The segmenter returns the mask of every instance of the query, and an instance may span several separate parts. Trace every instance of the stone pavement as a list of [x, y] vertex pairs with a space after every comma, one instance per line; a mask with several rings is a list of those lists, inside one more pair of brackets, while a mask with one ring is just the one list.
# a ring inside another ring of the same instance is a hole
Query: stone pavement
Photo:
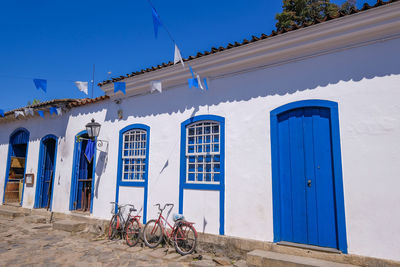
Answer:
[[176, 267], [231, 266], [246, 266], [245, 260], [234, 261], [221, 255], [215, 255], [206, 253], [182, 256], [176, 253], [174, 247], [160, 247], [156, 249], [143, 248], [140, 244], [132, 248], [127, 246], [123, 240], [111, 241], [107, 240], [103, 237], [96, 237], [92, 234], [86, 233], [71, 233], [52, 229], [51, 225], [42, 222], [36, 223], [26, 219], [27, 217], [4, 218], [0, 217], [0, 266], [133, 266], [142, 267], [159, 266]]

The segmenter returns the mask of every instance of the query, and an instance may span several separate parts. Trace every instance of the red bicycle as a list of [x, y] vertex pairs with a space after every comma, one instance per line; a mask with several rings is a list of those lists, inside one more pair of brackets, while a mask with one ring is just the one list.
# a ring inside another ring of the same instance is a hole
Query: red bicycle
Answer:
[[[155, 248], [161, 243], [164, 238], [168, 241], [172, 241], [174, 245], [177, 252], [182, 255], [186, 255], [192, 253], [196, 249], [197, 245], [197, 233], [191, 222], [187, 222], [183, 216], [184, 215], [175, 214], [173, 217], [174, 225], [169, 224], [167, 220], [175, 204], [167, 203], [162, 209], [160, 204], [156, 204], [155, 206], [158, 206], [159, 211], [159, 215], [157, 219], [150, 220], [146, 224], [143, 231], [143, 238], [146, 245], [151, 248]], [[165, 219], [162, 215], [163, 212], [167, 206], [171, 206]]]
[[[138, 211], [134, 207], [134, 205], [127, 204], [125, 205], [119, 205], [114, 202], [110, 202], [113, 206], [113, 212], [115, 212], [115, 204], [117, 207], [117, 213], [113, 215], [110, 221], [108, 233], [108, 239], [114, 239], [120, 233], [121, 237], [126, 239], [126, 243], [130, 246], [135, 246], [138, 242], [140, 238], [140, 233], [142, 226], [140, 222], [141, 216], [137, 215], [142, 211], [140, 210], [136, 215], [132, 216], [131, 213]], [[130, 206], [129, 213], [126, 221], [123, 216], [124, 211], [123, 210], [126, 206]]]

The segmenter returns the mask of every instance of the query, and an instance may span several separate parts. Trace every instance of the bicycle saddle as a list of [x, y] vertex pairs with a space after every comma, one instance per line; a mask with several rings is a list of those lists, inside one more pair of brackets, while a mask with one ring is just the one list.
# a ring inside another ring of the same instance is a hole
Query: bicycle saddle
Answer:
[[185, 219], [183, 215], [182, 214], [178, 214], [174, 213], [173, 216], [173, 221], [175, 222], [179, 220], [184, 220]]

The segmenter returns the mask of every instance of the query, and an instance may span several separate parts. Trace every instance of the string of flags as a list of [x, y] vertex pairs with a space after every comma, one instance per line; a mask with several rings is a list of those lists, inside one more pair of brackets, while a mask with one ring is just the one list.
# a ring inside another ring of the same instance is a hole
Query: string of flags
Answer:
[[[174, 65], [181, 63], [183, 68], [185, 69], [185, 64], [183, 59], [179, 48], [174, 39], [166, 27], [162, 22], [155, 8], [150, 0], [147, 0], [151, 6], [155, 38], [157, 39], [158, 35], [159, 27], [164, 27], [170, 38], [174, 44]], [[202, 90], [209, 90], [207, 78], [202, 78], [198, 73], [194, 71], [188, 62], [187, 63], [192, 77], [188, 79], [188, 84], [189, 88], [199, 88]], [[33, 81], [35, 86], [37, 90], [43, 90], [46, 94], [48, 85], [46, 79], [39, 79], [35, 78]], [[162, 93], [162, 80], [150, 81], [150, 92], [157, 92]], [[75, 81], [74, 83], [78, 90], [88, 95], [88, 88], [89, 82], [85, 81]], [[121, 92], [126, 95], [126, 82], [114, 82], [114, 93]], [[29, 115], [34, 116], [34, 111], [30, 108], [25, 108], [24, 111], [14, 111], [15, 118], [28, 116]], [[61, 108], [51, 107], [50, 106], [49, 111], [50, 115], [61, 115], [62, 113]], [[38, 115], [44, 118], [44, 110], [37, 110]], [[4, 111], [0, 109], [0, 116], [4, 118]]]
[[[169, 37], [174, 44], [174, 65], [181, 63], [183, 68], [185, 69], [185, 64], [182, 57], [181, 52], [176, 43], [174, 39], [166, 27], [162, 22], [154, 6], [150, 0], [147, 0], [151, 7], [155, 38], [157, 39], [159, 30], [159, 27], [164, 27]], [[196, 87], [194, 88], [199, 88], [202, 90], [208, 90], [207, 78], [202, 79], [198, 73], [193, 70], [189, 63], [187, 63], [192, 77], [188, 79], [189, 88]], [[150, 84], [150, 92], [156, 92], [154, 91], [162, 92], [162, 81], [151, 81]], [[120, 85], [117, 85], [117, 81], [114, 84], [114, 91], [115, 93], [119, 91]], [[124, 91], [120, 90], [125, 94], [125, 86]]]
[[[43, 79], [33, 79], [34, 84], [37, 90], [41, 90], [45, 92], [46, 94], [47, 90], [47, 80]], [[79, 90], [87, 95], [88, 95], [88, 82], [82, 81], [75, 81], [74, 83], [75, 85]]]
[[[33, 108], [23, 108], [25, 109], [21, 110], [14, 111], [14, 116], [15, 118], [22, 117], [27, 117], [28, 115], [33, 116], [35, 115], [35, 112]], [[62, 108], [60, 107], [49, 107], [48, 110], [51, 116], [52, 115], [58, 115], [58, 116], [62, 115]], [[45, 110], [36, 110], [37, 114], [43, 118], [45, 117]], [[0, 110], [0, 116], [4, 117], [4, 111], [2, 110]]]

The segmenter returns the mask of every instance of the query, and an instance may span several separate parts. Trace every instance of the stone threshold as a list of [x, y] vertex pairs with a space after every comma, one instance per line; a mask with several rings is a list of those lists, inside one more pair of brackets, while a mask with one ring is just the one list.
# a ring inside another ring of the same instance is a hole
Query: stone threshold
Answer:
[[400, 262], [389, 260], [351, 254], [334, 253], [326, 251], [319, 251], [303, 247], [299, 247], [285, 246], [270, 242], [226, 236], [199, 233], [199, 243], [201, 244], [201, 248], [206, 251], [221, 254], [221, 253], [230, 257], [237, 255], [241, 255], [242, 257], [252, 251], [257, 250], [267, 251], [296, 256], [306, 257], [333, 262], [345, 264], [349, 264], [359, 266], [373, 267], [377, 266], [400, 267]]

